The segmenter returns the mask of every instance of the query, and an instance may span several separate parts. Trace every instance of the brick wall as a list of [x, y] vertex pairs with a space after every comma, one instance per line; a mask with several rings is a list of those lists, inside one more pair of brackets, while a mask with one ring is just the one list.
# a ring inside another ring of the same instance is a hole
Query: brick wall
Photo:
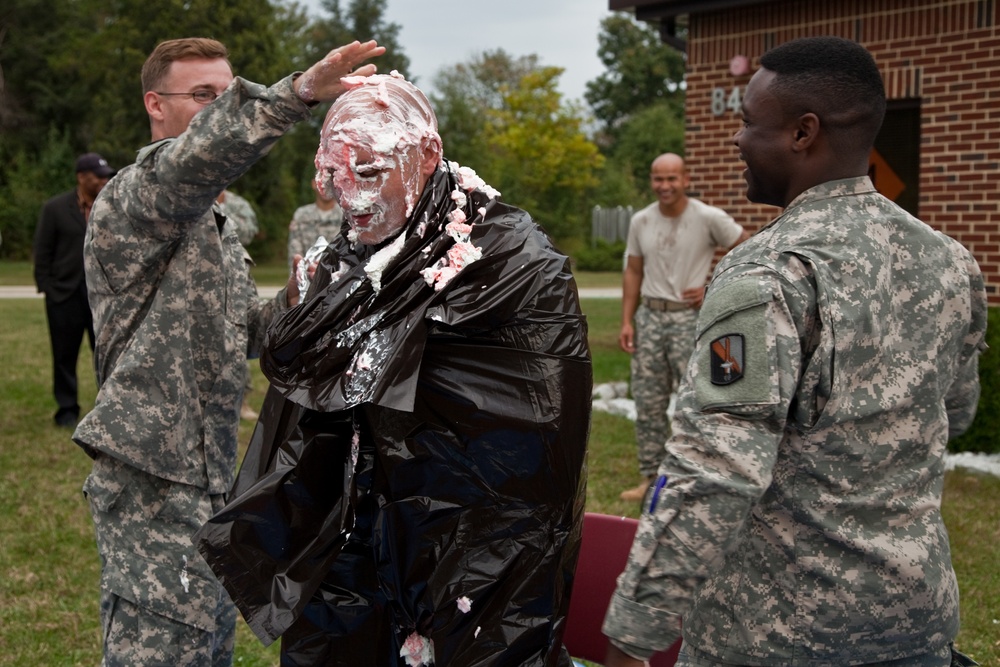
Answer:
[[[741, 8], [691, 15], [688, 50], [686, 158], [693, 177], [693, 194], [730, 212], [743, 226], [755, 230], [775, 217], [779, 209], [747, 203], [741, 163], [731, 139], [739, 127], [739, 114], [727, 108], [720, 116], [712, 112], [712, 89], [723, 88], [727, 97], [715, 100], [717, 109], [726, 102], [735, 86], [744, 89], [765, 50], [796, 37], [830, 34], [858, 41], [872, 52], [883, 73], [889, 100], [920, 99], [919, 218], [960, 241], [972, 251], [984, 271], [992, 305], [1000, 305], [1000, 44], [996, 0], [785, 0]], [[737, 54], [750, 58], [750, 73], [738, 77], [730, 73], [730, 60]]]

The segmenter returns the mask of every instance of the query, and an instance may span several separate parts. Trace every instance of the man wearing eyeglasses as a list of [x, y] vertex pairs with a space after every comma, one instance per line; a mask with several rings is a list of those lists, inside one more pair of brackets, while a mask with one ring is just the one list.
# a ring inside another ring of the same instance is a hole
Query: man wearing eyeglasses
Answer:
[[373, 41], [342, 46], [308, 69], [268, 87], [234, 77], [223, 45], [213, 40], [194, 38], [164, 42], [155, 48], [143, 67], [142, 82], [153, 142], [139, 152], [136, 162], [120, 171], [95, 202], [84, 243], [84, 261], [96, 335], [95, 364], [100, 388], [94, 409], [79, 424], [73, 437], [95, 461], [83, 489], [90, 503], [101, 561], [101, 607], [105, 667], [158, 664], [223, 666], [231, 664], [236, 613], [230, 600], [191, 543], [191, 534], [219, 509], [233, 480], [237, 453], [237, 432], [247, 354], [258, 351], [266, 327], [276, 313], [299, 301], [298, 287], [293, 278], [272, 302], [259, 302], [248, 268], [248, 257], [215, 201], [219, 194], [270, 150], [276, 140], [297, 123], [310, 117], [311, 106], [340, 96], [346, 74], [371, 75], [375, 68], [360, 63], [385, 51]]

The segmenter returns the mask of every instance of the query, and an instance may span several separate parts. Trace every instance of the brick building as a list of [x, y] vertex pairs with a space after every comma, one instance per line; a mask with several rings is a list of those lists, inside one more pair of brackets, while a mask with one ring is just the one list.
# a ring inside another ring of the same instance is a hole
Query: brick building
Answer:
[[798, 36], [835, 35], [859, 42], [871, 51], [883, 73], [888, 99], [888, 113], [873, 154], [871, 172], [879, 190], [932, 226], [959, 240], [974, 253], [985, 274], [991, 305], [1000, 305], [1000, 33], [997, 27], [997, 0], [661, 0], [609, 0], [609, 9], [633, 11], [638, 19], [658, 24], [664, 41], [687, 52], [686, 158], [693, 175], [694, 195], [725, 209], [749, 229], [757, 229], [777, 215], [775, 208], [750, 204], [745, 198], [745, 185], [732, 138], [739, 127], [739, 100], [764, 51]]

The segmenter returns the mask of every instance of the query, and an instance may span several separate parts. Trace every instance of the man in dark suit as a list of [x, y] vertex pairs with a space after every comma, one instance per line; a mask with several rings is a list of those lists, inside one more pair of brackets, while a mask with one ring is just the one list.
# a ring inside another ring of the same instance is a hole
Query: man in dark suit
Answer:
[[94, 347], [94, 332], [84, 273], [83, 246], [87, 221], [93, 201], [114, 172], [103, 157], [95, 153], [86, 153], [78, 158], [76, 164], [77, 187], [52, 198], [43, 206], [34, 238], [34, 276], [38, 291], [44, 294], [53, 356], [53, 389], [58, 408], [54, 418], [58, 426], [73, 428], [78, 421], [80, 409], [77, 398], [77, 380], [76, 369], [81, 342], [86, 331], [92, 351]]

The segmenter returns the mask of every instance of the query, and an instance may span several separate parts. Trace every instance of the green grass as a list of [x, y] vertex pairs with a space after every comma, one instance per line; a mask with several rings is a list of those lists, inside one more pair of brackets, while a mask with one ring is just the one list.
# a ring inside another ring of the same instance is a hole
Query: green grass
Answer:
[[[90, 459], [69, 439], [69, 433], [52, 425], [51, 365], [42, 299], [0, 300], [0, 524], [0, 666], [92, 666], [101, 662], [98, 611], [98, 562], [89, 511], [80, 490], [89, 469]], [[952, 540], [954, 561], [962, 591], [962, 631], [957, 644], [985, 665], [1000, 664], [996, 619], [1000, 618], [1000, 570], [995, 566], [996, 545], [1000, 540], [1000, 479], [959, 471], [947, 475], [943, 510]], [[637, 517], [639, 506], [618, 501], [618, 492], [636, 482], [633, 427], [627, 419], [595, 412], [591, 429], [587, 510]], [[592, 299], [583, 302], [588, 319], [597, 382], [628, 378], [628, 357], [617, 349], [619, 301]], [[277, 644], [264, 650], [241, 621], [237, 634], [236, 665], [254, 667], [277, 664]], [[92, 408], [95, 391], [90, 352], [84, 351], [79, 366], [83, 410]], [[251, 404], [260, 406], [266, 384], [255, 364]], [[10, 263], [0, 265], [0, 284], [26, 284], [8, 281], [16, 271], [30, 278], [30, 267], [8, 271]], [[588, 286], [600, 286], [600, 280], [615, 282], [617, 275], [598, 274]], [[247, 442], [252, 424], [241, 424], [241, 442]]]
[[31, 263], [26, 261], [20, 261], [0, 260], [0, 286], [34, 285], [33, 272], [33, 267]]

